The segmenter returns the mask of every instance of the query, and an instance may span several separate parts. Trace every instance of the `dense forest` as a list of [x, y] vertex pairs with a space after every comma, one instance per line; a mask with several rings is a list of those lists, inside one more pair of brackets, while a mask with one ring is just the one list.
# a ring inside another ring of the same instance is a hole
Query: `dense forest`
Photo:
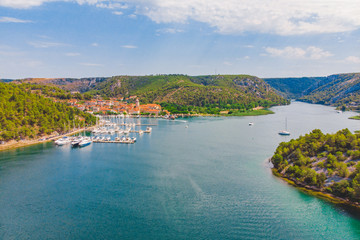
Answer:
[[281, 175], [293, 180], [298, 184], [303, 185], [312, 186], [337, 196], [351, 200], [351, 201], [360, 203], [360, 134], [353, 134], [347, 129], [339, 131], [335, 134], [323, 134], [320, 130], [316, 129], [310, 133], [297, 139], [293, 139], [289, 142], [281, 142], [271, 160], [275, 168]]
[[[69, 130], [69, 124], [72, 128], [74, 124], [78, 126], [79, 124], [83, 125], [84, 119], [88, 124], [92, 124], [96, 121], [94, 116], [83, 112], [75, 108], [69, 107], [61, 103], [57, 103], [52, 100], [32, 91], [39, 91], [33, 89], [26, 84], [0, 83], [0, 141], [27, 139], [32, 139], [39, 136], [51, 134], [55, 132], [62, 133], [65, 131]], [[45, 88], [50, 91], [47, 95], [56, 94], [57, 90], [50, 87]]]
[[92, 96], [91, 95], [87, 93], [83, 93], [83, 94], [78, 92], [72, 93], [70, 91], [54, 86], [50, 85], [46, 85], [29, 83], [22, 83], [24, 84], [20, 84], [26, 89], [31, 91], [31, 92], [36, 94], [63, 100], [70, 99], [74, 98], [80, 100], [91, 100]]
[[206, 108], [205, 112], [211, 112], [218, 111], [222, 109], [247, 109], [258, 106], [267, 107], [275, 105], [288, 104], [287, 100], [275, 93], [273, 89], [261, 79], [252, 76], [244, 75], [227, 75], [205, 76], [198, 76], [194, 77], [183, 75], [157, 75], [155, 76], [120, 76], [114, 77], [107, 81], [101, 82], [90, 91], [88, 93], [92, 95], [100, 95], [104, 97], [122, 97], [137, 96], [142, 103], [161, 103], [166, 107], [163, 103], [173, 104], [181, 107], [185, 112], [185, 108], [197, 109], [197, 110]]

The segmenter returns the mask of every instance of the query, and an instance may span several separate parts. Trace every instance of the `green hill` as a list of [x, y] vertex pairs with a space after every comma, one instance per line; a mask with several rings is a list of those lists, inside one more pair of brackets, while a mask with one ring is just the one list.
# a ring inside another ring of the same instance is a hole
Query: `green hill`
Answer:
[[135, 95], [139, 97], [141, 102], [150, 103], [150, 102], [167, 103], [172, 103], [182, 105], [189, 105], [203, 107], [203, 106], [212, 105], [220, 106], [230, 104], [239, 104], [269, 107], [273, 105], [285, 104], [287, 101], [276, 93], [270, 86], [261, 79], [253, 76], [243, 75], [226, 75], [204, 76], [168, 75], [157, 75], [155, 76], [117, 76], [96, 85], [89, 93], [93, 95], [100, 95], [104, 97], [127, 97]]
[[81, 119], [85, 119], [87, 123], [95, 122], [95, 117], [89, 114], [84, 113], [75, 108], [69, 107], [64, 104], [54, 102], [52, 99], [46, 98], [39, 94], [32, 93], [30, 88], [23, 84], [4, 83], [0, 83], [0, 141], [27, 139], [32, 139], [44, 135], [52, 134], [54, 132], [63, 133], [70, 123], [72, 126], [75, 122], [77, 126], [81, 121]]
[[317, 190], [330, 193], [336, 196], [347, 199], [354, 202], [360, 203], [360, 134], [353, 134], [347, 129], [339, 131], [335, 134], [323, 134], [320, 130], [316, 129], [310, 133], [297, 139], [293, 139], [289, 142], [282, 142], [278, 147], [274, 155], [271, 160], [277, 172], [282, 176], [293, 180], [297, 185], [304, 186], [310, 186]]

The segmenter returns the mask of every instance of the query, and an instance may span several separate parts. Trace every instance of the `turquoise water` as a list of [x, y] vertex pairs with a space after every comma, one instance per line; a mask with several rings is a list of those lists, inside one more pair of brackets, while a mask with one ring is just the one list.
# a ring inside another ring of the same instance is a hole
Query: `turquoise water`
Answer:
[[[185, 122], [150, 119], [142, 119], [144, 123], [156, 123], [151, 134], [138, 135], [138, 142], [132, 145], [94, 144], [77, 150], [66, 146], [57, 147], [50, 143], [0, 153], [0, 239], [7, 239], [360, 239], [360, 219], [356, 213], [300, 192], [272, 175], [265, 161], [271, 156], [279, 142], [304, 134], [317, 127], [326, 132], [333, 132], [346, 127], [353, 131], [360, 128], [360, 121], [346, 119], [355, 114], [348, 112], [339, 114], [331, 107], [294, 102], [290, 105], [272, 108], [277, 114], [254, 117], [230, 117], [196, 118], [186, 119], [190, 128], [185, 128]], [[286, 116], [292, 136], [288, 137], [280, 136], [276, 133], [284, 128]], [[254, 126], [248, 126], [249, 121], [254, 122]]]

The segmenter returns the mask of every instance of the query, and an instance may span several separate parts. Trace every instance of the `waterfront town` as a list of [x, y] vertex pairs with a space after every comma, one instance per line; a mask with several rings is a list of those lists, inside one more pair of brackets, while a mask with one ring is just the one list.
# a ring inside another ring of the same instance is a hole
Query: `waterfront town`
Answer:
[[92, 114], [110, 115], [113, 114], [138, 115], [144, 115], [159, 116], [162, 112], [165, 114], [171, 114], [167, 111], [162, 109], [159, 104], [144, 104], [140, 105], [139, 99], [135, 96], [131, 96], [130, 98], [122, 100], [116, 99], [103, 100], [103, 99], [80, 100], [76, 99], [64, 100], [54, 100], [57, 101], [66, 103], [71, 106], [75, 107], [82, 111], [85, 111]]

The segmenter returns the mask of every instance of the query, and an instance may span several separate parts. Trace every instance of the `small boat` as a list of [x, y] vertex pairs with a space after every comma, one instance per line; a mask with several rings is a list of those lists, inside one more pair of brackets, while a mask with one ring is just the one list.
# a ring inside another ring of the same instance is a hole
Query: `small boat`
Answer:
[[289, 133], [291, 132], [287, 131], [287, 117], [285, 120], [285, 130], [281, 130], [278, 134], [283, 136], [287, 136], [291, 134]]
[[79, 138], [75, 138], [71, 143], [72, 147], [78, 147], [80, 142], [83, 140], [80, 136]]
[[93, 142], [92, 141], [88, 139], [83, 139], [85, 140], [80, 141], [78, 145], [80, 147], [84, 147], [89, 145]]
[[136, 142], [136, 137], [132, 137], [131, 140], [134, 142]]
[[61, 146], [65, 145], [71, 142], [69, 138], [68, 137], [65, 137], [61, 138], [55, 141], [55, 143], [56, 145]]
[[281, 135], [285, 136], [290, 135], [290, 132], [285, 130], [280, 131], [278, 134]]
[[139, 131], [139, 135], [141, 135], [145, 132], [144, 131], [140, 129]]
[[249, 126], [253, 126], [255, 124], [253, 122], [249, 122]]

